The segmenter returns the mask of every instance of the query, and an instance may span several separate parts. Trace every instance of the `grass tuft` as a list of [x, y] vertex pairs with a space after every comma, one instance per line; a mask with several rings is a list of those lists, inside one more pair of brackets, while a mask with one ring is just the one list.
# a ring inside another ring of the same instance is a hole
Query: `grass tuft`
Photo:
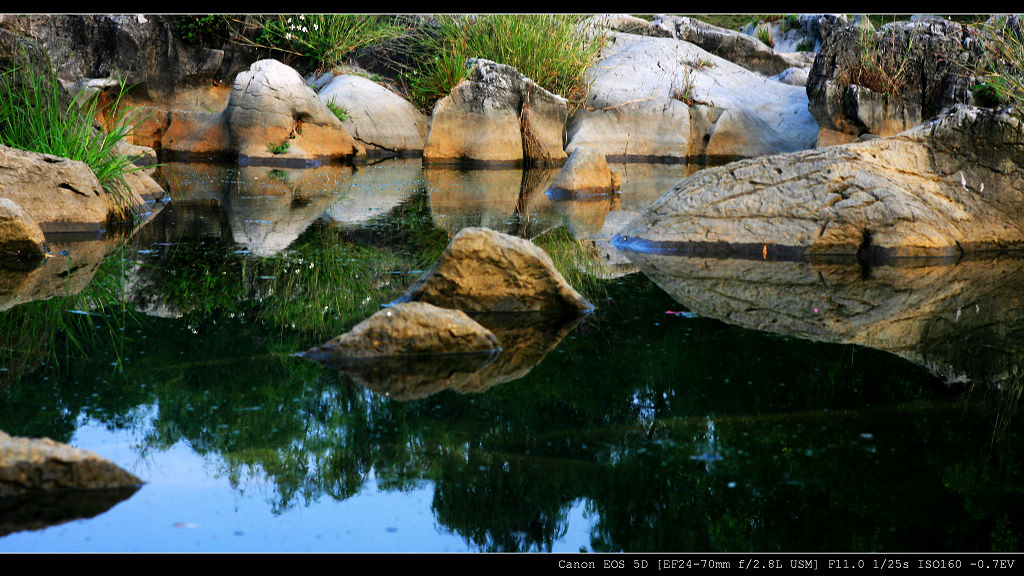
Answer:
[[[129, 190], [124, 178], [125, 174], [143, 169], [132, 163], [131, 159], [117, 152], [117, 145], [132, 133], [134, 125], [128, 121], [131, 109], [124, 106], [122, 98], [131, 88], [120, 80], [115, 97], [101, 104], [100, 94], [88, 95], [83, 91], [68, 99], [56, 73], [49, 70], [39, 70], [30, 63], [28, 55], [23, 53], [20, 64], [0, 72], [0, 144], [22, 150], [54, 155], [84, 162], [95, 174], [100, 184], [114, 199], [119, 218], [126, 220], [132, 218]], [[97, 116], [105, 118], [106, 131], [96, 124]]]

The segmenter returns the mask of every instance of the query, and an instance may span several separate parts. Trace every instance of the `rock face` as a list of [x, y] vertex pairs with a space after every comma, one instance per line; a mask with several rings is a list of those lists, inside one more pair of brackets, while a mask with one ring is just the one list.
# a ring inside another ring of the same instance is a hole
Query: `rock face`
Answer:
[[21, 261], [30, 260], [38, 260], [46, 254], [45, 241], [42, 231], [29, 214], [17, 204], [8, 198], [0, 197], [0, 261], [14, 258]]
[[418, 301], [469, 312], [533, 312], [546, 311], [576, 314], [593, 310], [593, 306], [568, 284], [556, 269], [547, 253], [529, 241], [483, 228], [465, 228], [454, 237], [436, 264], [408, 289], [398, 302]]
[[850, 26], [839, 28], [824, 43], [809, 73], [807, 87], [809, 109], [823, 130], [823, 143], [848, 142], [865, 133], [885, 136], [895, 134], [916, 125], [955, 103], [973, 103], [970, 88], [975, 82], [968, 71], [982, 62], [983, 48], [975, 29], [965, 25], [940, 19], [931, 19], [907, 22], [896, 22], [871, 30]]
[[[246, 71], [237, 75], [225, 114], [234, 147], [243, 163], [264, 163], [272, 159], [342, 159], [364, 154], [363, 148], [356, 143], [343, 127], [341, 123], [295, 70], [275, 60], [268, 59], [256, 62]], [[271, 152], [269, 146], [288, 144], [287, 150], [279, 153]]]
[[608, 161], [660, 161], [683, 162], [693, 159], [731, 159], [807, 149], [815, 145], [817, 137], [817, 123], [807, 110], [806, 91], [801, 87], [780, 83], [728, 61], [691, 43], [671, 38], [644, 36], [611, 31], [610, 41], [588, 73], [591, 84], [590, 93], [583, 108], [576, 111], [567, 126], [567, 153], [584, 146], [606, 154]]
[[566, 160], [562, 137], [568, 112], [567, 100], [545, 90], [510, 66], [480, 59], [468, 61], [471, 71], [468, 77], [453, 88], [450, 94], [435, 104], [423, 156], [425, 161], [449, 163], [474, 162], [511, 165], [559, 165]]
[[858, 254], [862, 257], [944, 255], [984, 249], [1024, 248], [1024, 130], [1020, 117], [1010, 112], [959, 106], [944, 116], [895, 136], [808, 151], [747, 160], [702, 171], [682, 180], [616, 236], [613, 245], [634, 251], [667, 250], [740, 254], [767, 258], [816, 254]]
[[578, 194], [606, 194], [617, 190], [621, 182], [621, 174], [612, 173], [608, 166], [604, 155], [597, 151], [582, 147], [578, 147], [556, 176], [548, 193], [549, 195]]
[[173, 16], [131, 14], [117, 15], [38, 14], [34, 15], [4, 15], [4, 26], [16, 31], [43, 48], [60, 67], [58, 71], [62, 79], [70, 83], [86, 79], [106, 79], [122, 77], [143, 97], [158, 100], [190, 88], [228, 82], [254, 60], [251, 49], [227, 42], [217, 50], [185, 42], [176, 34]]
[[424, 302], [406, 302], [383, 309], [354, 327], [351, 331], [305, 353], [306, 357], [328, 364], [356, 358], [367, 358], [389, 356], [491, 352], [501, 348], [495, 335], [460, 311], [441, 308]]
[[420, 155], [424, 149], [430, 120], [409, 102], [385, 87], [361, 76], [346, 74], [332, 77], [319, 91], [318, 95], [321, 101], [344, 107], [347, 112], [347, 118], [341, 122], [348, 132], [365, 147], [367, 154], [373, 156]]
[[7, 497], [36, 492], [77, 489], [106, 489], [135, 487], [143, 483], [138, 478], [92, 452], [75, 448], [46, 439], [17, 438], [0, 431], [0, 497]]

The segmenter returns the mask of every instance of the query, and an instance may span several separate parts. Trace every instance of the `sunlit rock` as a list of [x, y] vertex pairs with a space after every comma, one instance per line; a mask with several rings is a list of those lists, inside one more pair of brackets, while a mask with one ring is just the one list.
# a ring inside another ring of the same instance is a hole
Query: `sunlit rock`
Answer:
[[12, 200], [0, 196], [0, 262], [15, 260], [26, 262], [32, 261], [37, 262], [46, 254], [45, 240], [42, 231], [28, 213]]
[[482, 228], [466, 228], [456, 235], [434, 266], [421, 277], [398, 301], [418, 301], [470, 312], [494, 312], [559, 311], [576, 314], [593, 310], [593, 306], [565, 281], [546, 252], [528, 240]]
[[342, 108], [345, 114], [342, 124], [354, 139], [362, 143], [368, 155], [420, 155], [424, 149], [430, 120], [407, 100], [381, 85], [359, 75], [343, 74], [334, 77], [319, 90], [318, 96], [322, 102]]
[[385, 308], [357, 325], [348, 332], [304, 353], [306, 357], [330, 365], [356, 358], [441, 354], [490, 353], [500, 348], [500, 344], [494, 334], [474, 321], [462, 311], [442, 308], [423, 302], [406, 302]]

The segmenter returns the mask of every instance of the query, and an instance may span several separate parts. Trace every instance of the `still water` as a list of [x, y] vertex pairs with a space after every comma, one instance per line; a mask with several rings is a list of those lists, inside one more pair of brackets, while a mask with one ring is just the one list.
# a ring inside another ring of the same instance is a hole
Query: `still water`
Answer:
[[[0, 551], [216, 552], [243, 551], [981, 551], [1021, 549], [1024, 475], [1018, 409], [1024, 348], [1024, 262], [1016, 254], [868, 266], [857, 262], [774, 262], [625, 254], [607, 245], [612, 235], [692, 167], [624, 164], [622, 190], [613, 197], [553, 200], [543, 193], [554, 174], [511, 170], [422, 169], [417, 159], [308, 170], [168, 163], [158, 171], [172, 198], [129, 236], [50, 239], [56, 256], [32, 271], [3, 270], [0, 282], [0, 429], [16, 436], [44, 436], [97, 452], [146, 481], [137, 491], [0, 502]], [[542, 324], [527, 320], [502, 338], [504, 352], [491, 364], [440, 385], [408, 365], [373, 374], [342, 373], [294, 355], [344, 332], [394, 298], [434, 262], [452, 235], [465, 226], [485, 226], [531, 239], [551, 254], [565, 276], [598, 307], [585, 318]]]

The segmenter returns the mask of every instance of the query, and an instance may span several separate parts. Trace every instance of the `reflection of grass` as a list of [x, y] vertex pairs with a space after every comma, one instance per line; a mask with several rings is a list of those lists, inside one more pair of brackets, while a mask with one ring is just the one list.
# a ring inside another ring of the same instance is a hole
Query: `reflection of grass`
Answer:
[[547, 252], [558, 270], [566, 280], [572, 286], [593, 304], [598, 305], [607, 297], [607, 288], [606, 281], [600, 278], [600, 262], [593, 248], [572, 236], [571, 232], [564, 226], [560, 226], [535, 237], [532, 241]]

